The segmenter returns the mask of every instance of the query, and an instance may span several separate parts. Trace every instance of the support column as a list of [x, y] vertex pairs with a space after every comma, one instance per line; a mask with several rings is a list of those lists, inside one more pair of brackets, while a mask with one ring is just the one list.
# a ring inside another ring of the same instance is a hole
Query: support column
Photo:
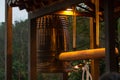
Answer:
[[[91, 0], [95, 5], [95, 18], [90, 18], [90, 48], [95, 49], [93, 48], [98, 48], [99, 46], [99, 0]], [[91, 60], [91, 72], [93, 79], [94, 80], [98, 80], [99, 78], [100, 71], [99, 70], [99, 60], [97, 59], [93, 59], [95, 60]]]
[[116, 19], [114, 17], [114, 4], [113, 6], [114, 0], [105, 0], [104, 3], [105, 4], [104, 7], [105, 11], [103, 12], [105, 12], [104, 16], [105, 20], [105, 26], [106, 32], [105, 30], [106, 34], [105, 32], [106, 40], [105, 39], [106, 48], [106, 72], [113, 72], [111, 71], [117, 72], [118, 70], [117, 56], [115, 54], [115, 35], [116, 37], [115, 32], [115, 28], [116, 24], [115, 26], [116, 22], [115, 23]]
[[76, 33], [77, 35], [76, 30], [76, 6], [74, 6], [73, 9], [73, 50], [76, 50]]
[[7, 1], [8, 0], [5, 0], [5, 23], [6, 21], [5, 30], [5, 80], [12, 80], [12, 8], [8, 6]]
[[[29, 17], [29, 55], [28, 56], [29, 56], [29, 64], [28, 64], [28, 67], [29, 67], [29, 72], [28, 72], [29, 76], [28, 77], [29, 77], [29, 80], [37, 80], [37, 69], [36, 69], [37, 62], [36, 62], [37, 59], [36, 56], [37, 56], [37, 53], [36, 53], [36, 20], [35, 19], [32, 19]], [[29, 15], [30, 16], [30, 15]]]
[[[96, 45], [96, 35], [95, 32], [96, 34], [96, 29], [95, 24], [92, 17], [91, 19], [90, 17], [90, 48], [92, 49], [97, 48]], [[99, 59], [94, 59], [92, 60], [91, 61], [91, 72], [93, 79], [94, 80], [98, 80], [99, 76], [99, 72], [100, 74], [99, 69]]]

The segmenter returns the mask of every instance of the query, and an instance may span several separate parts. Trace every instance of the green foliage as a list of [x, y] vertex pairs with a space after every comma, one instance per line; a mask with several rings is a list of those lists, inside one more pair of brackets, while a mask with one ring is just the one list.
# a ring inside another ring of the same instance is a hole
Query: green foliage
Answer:
[[[28, 35], [28, 27], [27, 20], [23, 21], [17, 22], [17, 20], [13, 26], [13, 46], [12, 44], [13, 48], [13, 57], [12, 55], [13, 59], [13, 65], [12, 63], [13, 74], [13, 80], [19, 80], [21, 77], [21, 80], [29, 80], [27, 79], [28, 75], [27, 77], [28, 73], [28, 66], [27, 68], [28, 64], [28, 37], [27, 39]], [[4, 53], [5, 47], [5, 43], [4, 45], [5, 41], [5, 24], [4, 22], [0, 24], [0, 80], [4, 80], [5, 68], [4, 64], [5, 62], [5, 53], [4, 55], [5, 51]]]
[[5, 73], [3, 72], [5, 72], [4, 69], [5, 68], [0, 68], [0, 80], [4, 80], [5, 79], [4, 75]]
[[5, 27], [5, 23], [1, 23], [0, 26], [0, 80], [4, 80], [5, 77], [4, 76], [5, 73], [3, 72], [5, 72], [4, 67], [5, 67], [4, 64], [5, 66], [4, 59], [5, 59], [4, 54], [4, 45], [5, 47], [4, 43], [5, 39], [4, 41], [5, 36], [4, 38], [5, 32], [4, 34]]
[[[77, 36], [76, 34], [76, 45], [77, 47], [75, 48], [80, 50], [81, 49], [88, 49], [89, 47], [89, 40], [90, 42], [89, 37], [90, 37], [89, 32], [89, 18], [83, 17], [77, 17], [76, 28], [77, 31], [76, 32]], [[69, 45], [71, 51], [72, 49], [72, 39], [73, 35], [71, 34], [73, 34], [72, 29], [73, 29], [73, 25], [71, 24], [73, 24], [73, 20], [71, 16], [68, 17], [68, 22], [70, 23], [68, 28], [70, 36], [70, 47]]]
[[28, 28], [29, 28], [27, 23], [27, 19], [26, 21], [22, 21], [18, 22], [16, 21], [13, 28], [13, 72], [14, 72], [13, 76], [13, 80], [17, 80], [15, 79], [19, 80], [17, 79], [27, 80], [27, 78], [28, 72], [27, 74], [28, 70]]
[[79, 71], [75, 72], [70, 72], [69, 75], [69, 80], [81, 80], [82, 78], [82, 74], [81, 76], [82, 72], [80, 69]]

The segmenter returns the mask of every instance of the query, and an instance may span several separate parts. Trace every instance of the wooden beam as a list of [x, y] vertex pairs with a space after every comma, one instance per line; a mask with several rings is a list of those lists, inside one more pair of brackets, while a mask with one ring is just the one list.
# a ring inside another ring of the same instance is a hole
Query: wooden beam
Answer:
[[[105, 48], [100, 48], [96, 49], [92, 49], [84, 50], [76, 51], [66, 52], [62, 52], [59, 56], [59, 60], [63, 60], [67, 61], [78, 60], [91, 59], [98, 59], [106, 57], [105, 56]], [[117, 55], [118, 53], [118, 51], [116, 47], [115, 52]]]
[[48, 14], [61, 10], [62, 10], [75, 4], [78, 4], [84, 1], [82, 0], [61, 0], [59, 1], [54, 4], [48, 6], [40, 9], [36, 11], [34, 11], [30, 13], [31, 15], [30, 16], [32, 19], [35, 18]]
[[111, 71], [117, 72], [118, 70], [117, 56], [116, 55], [114, 51], [115, 47], [115, 35], [116, 37], [115, 33], [115, 29], [116, 25], [114, 24], [116, 24], [116, 20], [113, 15], [114, 15], [114, 5], [113, 7], [114, 0], [105, 0], [104, 3], [105, 4], [104, 8], [105, 10], [104, 11], [105, 25], [105, 30], [106, 34], [105, 32], [106, 40], [105, 39], [106, 47], [106, 72], [113, 72]]
[[6, 23], [5, 30], [5, 80], [12, 80], [12, 8], [7, 5], [7, 0], [5, 0], [5, 19]]

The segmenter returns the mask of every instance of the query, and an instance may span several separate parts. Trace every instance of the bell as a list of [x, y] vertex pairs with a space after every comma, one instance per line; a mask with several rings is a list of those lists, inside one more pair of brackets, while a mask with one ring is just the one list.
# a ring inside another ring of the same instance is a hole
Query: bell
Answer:
[[68, 51], [68, 28], [67, 30], [68, 26], [67, 17], [65, 16], [52, 15], [49, 15], [41, 17], [37, 19], [36, 18], [37, 26], [36, 24], [37, 28], [37, 71], [42, 72], [63, 72], [65, 70], [64, 66], [64, 62], [61, 61], [57, 58], [60, 53], [66, 51]]

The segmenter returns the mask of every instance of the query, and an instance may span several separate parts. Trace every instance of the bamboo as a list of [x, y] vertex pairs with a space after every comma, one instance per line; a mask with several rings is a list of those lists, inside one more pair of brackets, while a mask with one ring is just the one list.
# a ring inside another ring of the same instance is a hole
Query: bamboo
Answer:
[[[105, 48], [100, 48], [96, 49], [91, 49], [87, 50], [75, 51], [68, 52], [64, 52], [59, 55], [59, 60], [63, 60], [70, 61], [75, 60], [88, 59], [98, 59], [106, 57], [105, 56]], [[118, 53], [118, 51], [116, 47], [115, 51], [117, 55]]]

